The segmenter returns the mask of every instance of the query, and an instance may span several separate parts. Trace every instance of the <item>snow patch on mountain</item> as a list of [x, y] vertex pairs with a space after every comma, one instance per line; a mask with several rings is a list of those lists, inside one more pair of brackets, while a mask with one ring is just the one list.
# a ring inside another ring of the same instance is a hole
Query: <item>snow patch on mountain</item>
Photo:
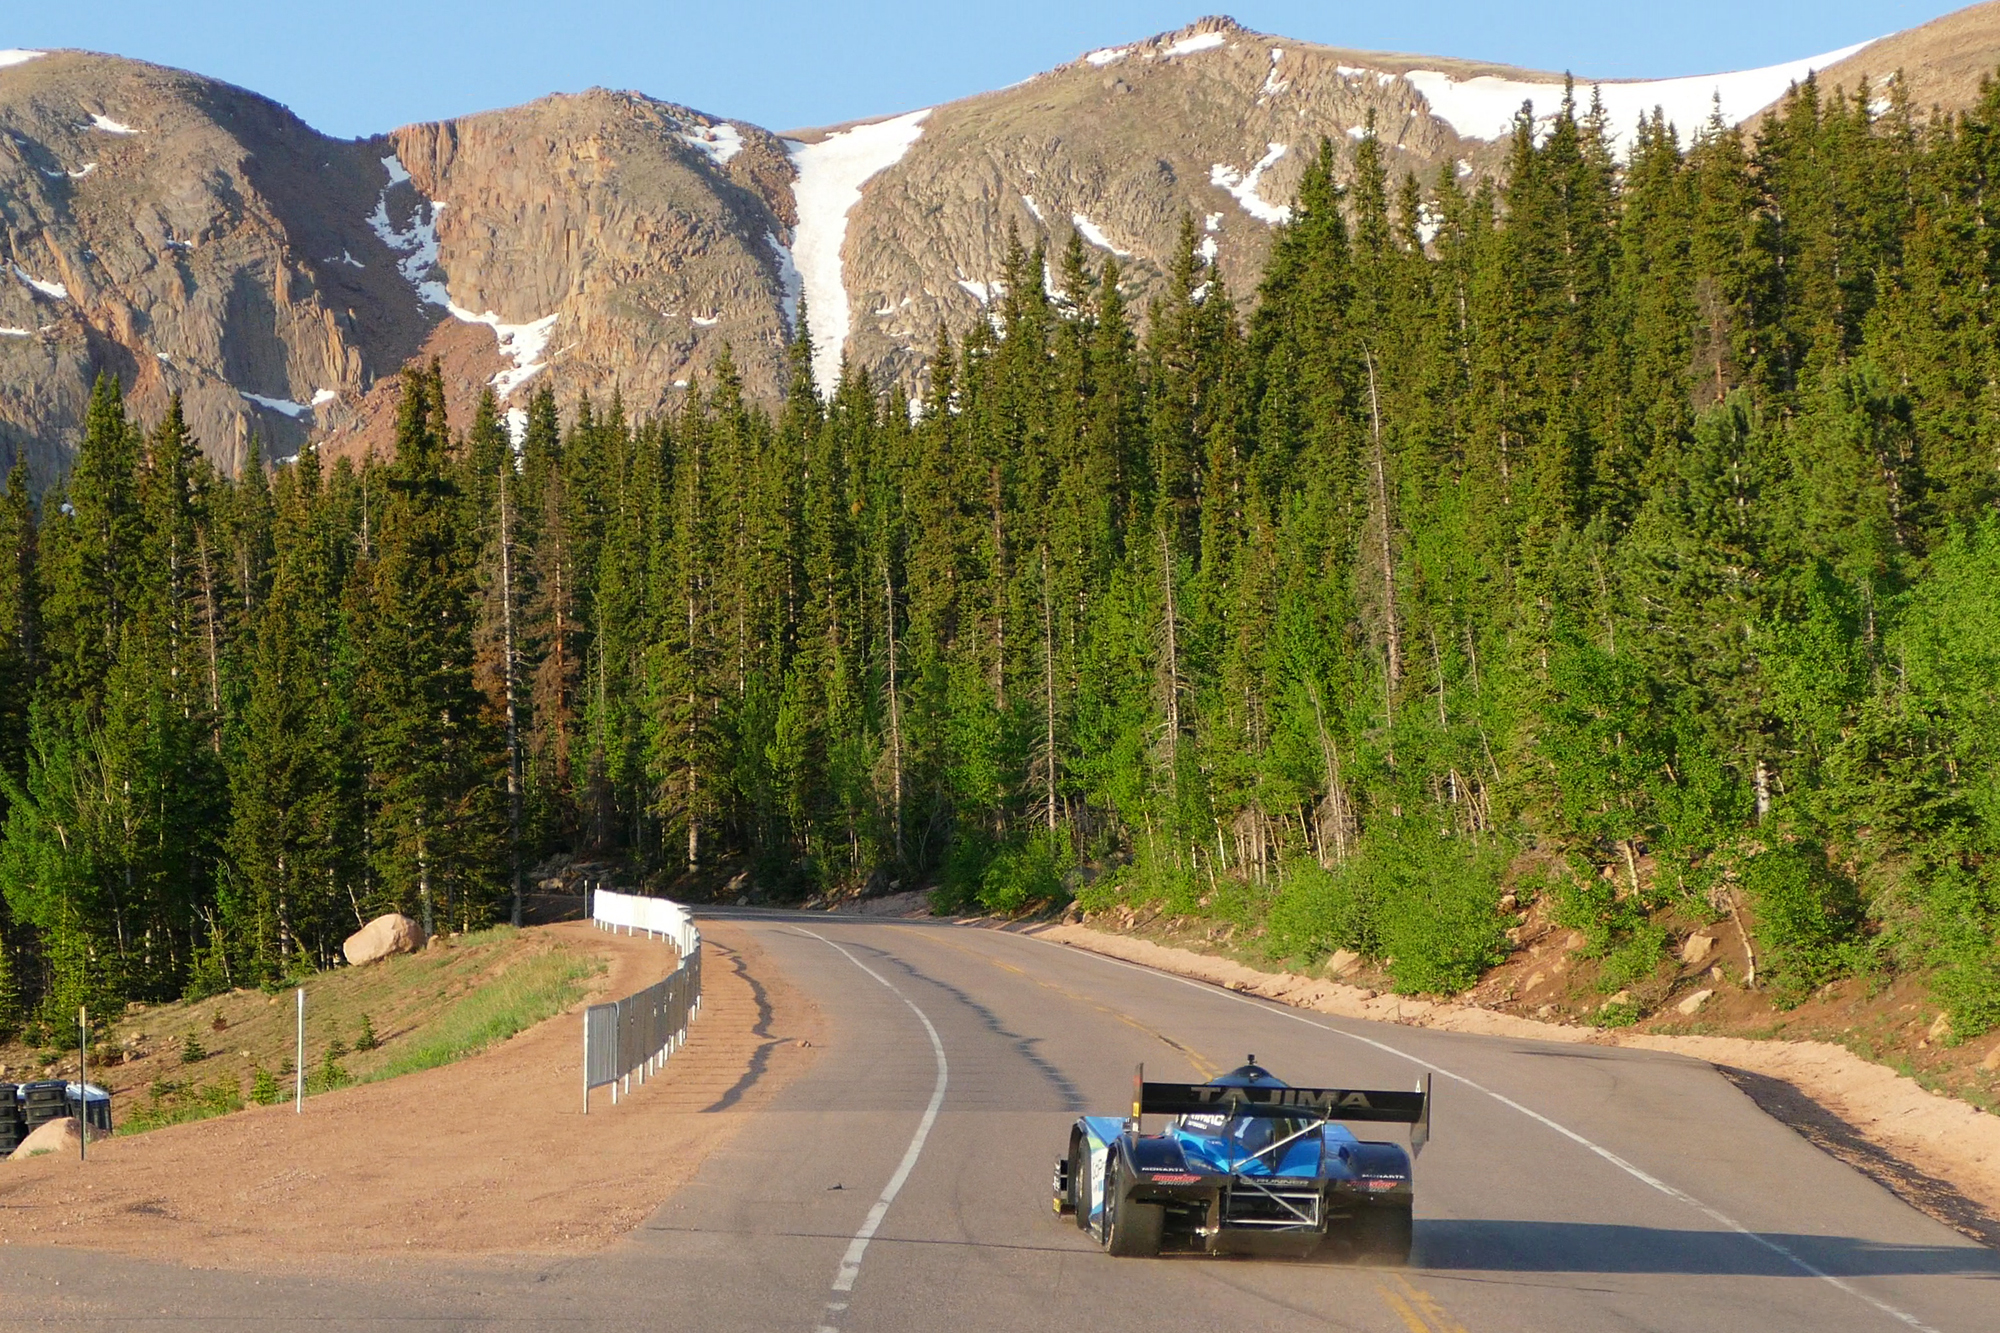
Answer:
[[841, 254], [850, 211], [859, 202], [865, 182], [901, 159], [920, 136], [930, 108], [832, 134], [817, 143], [784, 142], [797, 174], [792, 187], [798, 218], [792, 249], [814, 325], [814, 377], [823, 392], [830, 391], [837, 376], [850, 325], [850, 308], [844, 284]]
[[56, 281], [35, 278], [17, 264], [12, 266], [12, 271], [21, 282], [44, 295], [56, 299], [67, 299], [69, 294], [65, 285]]
[[1046, 220], [1041, 209], [1032, 195], [1023, 194], [1021, 197], [1025, 206], [1038, 223], [1045, 224]]
[[[1580, 110], [1588, 105], [1594, 88], [1603, 105], [1618, 150], [1630, 150], [1638, 121], [1660, 107], [1686, 142], [1718, 107], [1725, 124], [1737, 124], [1782, 95], [1793, 84], [1866, 48], [1873, 42], [1864, 42], [1816, 56], [1746, 71], [1660, 80], [1588, 84], [1578, 81], [1574, 91]], [[1424, 96], [1435, 115], [1449, 123], [1459, 134], [1493, 141], [1511, 135], [1514, 118], [1524, 101], [1533, 101], [1538, 120], [1552, 115], [1563, 99], [1561, 83], [1526, 81], [1486, 75], [1460, 80], [1438, 71], [1416, 69], [1402, 76]]]
[[1290, 205], [1274, 205], [1264, 200], [1257, 192], [1263, 174], [1286, 154], [1288, 145], [1273, 142], [1268, 145], [1268, 151], [1247, 173], [1227, 164], [1213, 164], [1211, 172], [1211, 183], [1229, 194], [1255, 219], [1274, 225], [1289, 221], [1291, 213]]
[[1088, 243], [1122, 257], [1128, 257], [1133, 253], [1116, 245], [1099, 226], [1083, 213], [1077, 212], [1072, 214], [1072, 220], [1076, 229]]
[[91, 126], [100, 131], [116, 135], [132, 135], [138, 132], [130, 126], [100, 113], [92, 113], [91, 118]]
[[1273, 47], [1270, 51], [1271, 66], [1259, 91], [1259, 101], [1267, 100], [1285, 92], [1290, 86], [1289, 81], [1279, 77], [1279, 68], [1285, 49]]
[[475, 312], [452, 302], [445, 282], [436, 277], [440, 248], [435, 219], [447, 204], [424, 197], [419, 191], [407, 225], [398, 229], [391, 220], [388, 211], [389, 190], [412, 180], [394, 153], [380, 159], [389, 177], [367, 222], [388, 249], [397, 255], [397, 269], [422, 302], [441, 307], [458, 321], [486, 325], [495, 332], [499, 352], [513, 362], [512, 368], [499, 371], [487, 382], [502, 402], [545, 367], [544, 352], [559, 315], [552, 314], [525, 323], [505, 323], [496, 311]]
[[367, 220], [383, 244], [398, 256], [397, 269], [423, 302], [447, 308], [452, 305], [444, 283], [433, 277], [439, 259], [439, 241], [435, 226], [436, 213], [445, 207], [419, 195], [407, 226], [399, 228], [392, 223], [388, 210], [388, 192], [397, 185], [409, 182], [410, 176], [393, 153], [380, 159], [389, 176], [389, 182], [378, 195], [377, 207]]
[[0, 68], [21, 64], [43, 56], [45, 52], [37, 50], [15, 49], [0, 50]]
[[309, 405], [286, 399], [266, 396], [246, 391], [238, 390], [239, 397], [295, 420], [307, 415], [311, 410]]
[[1131, 47], [1105, 48], [1088, 53], [1083, 58], [1087, 63], [1100, 68], [1124, 59], [1130, 53]]
[[724, 166], [742, 151], [744, 145], [742, 135], [735, 125], [727, 122], [719, 122], [712, 125], [698, 125], [681, 135], [682, 139], [711, 158], [719, 166]]
[[31, 330], [23, 328], [8, 326], [0, 326], [0, 337], [26, 338], [32, 336]]
[[339, 393], [331, 389], [323, 388], [316, 391], [308, 406], [316, 408], [339, 398]]
[[803, 292], [803, 279], [792, 252], [775, 233], [767, 231], [764, 238], [775, 254], [780, 282], [782, 306], [787, 327], [797, 336], [800, 300]]
[[1163, 58], [1173, 58], [1223, 47], [1227, 39], [1223, 32], [1207, 32], [1179, 39], [1162, 52]]
[[552, 314], [530, 322], [515, 324], [503, 323], [495, 312], [476, 313], [447, 302], [448, 313], [462, 322], [482, 324], [493, 329], [500, 353], [514, 362], [513, 368], [498, 372], [488, 381], [497, 399], [503, 403], [517, 389], [545, 368], [544, 352], [559, 315]]

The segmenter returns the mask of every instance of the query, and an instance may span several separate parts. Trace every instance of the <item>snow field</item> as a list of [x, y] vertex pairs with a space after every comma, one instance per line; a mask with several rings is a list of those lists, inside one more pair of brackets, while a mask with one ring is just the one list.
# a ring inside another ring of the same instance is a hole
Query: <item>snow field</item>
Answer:
[[1162, 53], [1163, 58], [1173, 58], [1197, 53], [1222, 47], [1227, 40], [1225, 34], [1218, 32], [1210, 32], [1187, 37], [1177, 40]]
[[91, 118], [91, 126], [100, 131], [116, 135], [132, 135], [138, 132], [126, 124], [99, 113], [92, 113]]
[[[1737, 124], [1784, 94], [1789, 86], [1866, 48], [1869, 41], [1816, 56], [1747, 71], [1649, 81], [1588, 83], [1577, 81], [1575, 95], [1580, 111], [1588, 107], [1594, 89], [1602, 101], [1617, 148], [1622, 152], [1630, 151], [1639, 119], [1660, 107], [1686, 143], [1718, 108], [1725, 124]], [[1404, 76], [1425, 98], [1435, 114], [1462, 135], [1494, 141], [1512, 134], [1513, 119], [1524, 101], [1533, 101], [1538, 121], [1555, 113], [1564, 92], [1560, 83], [1532, 82], [1485, 75], [1461, 81], [1435, 70], [1410, 70]]]
[[813, 373], [822, 393], [831, 392], [852, 320], [844, 282], [841, 253], [849, 216], [867, 180], [900, 160], [919, 137], [931, 109], [927, 108], [843, 131], [814, 144], [784, 141], [796, 172], [793, 190], [798, 219], [791, 250], [814, 327]]
[[744, 149], [742, 135], [735, 125], [727, 122], [719, 122], [713, 125], [697, 126], [681, 135], [682, 140], [706, 154], [718, 166], [724, 166]]
[[37, 50], [15, 49], [0, 49], [0, 68], [22, 64], [42, 56], [47, 53]]
[[1253, 217], [1268, 224], [1275, 225], [1289, 221], [1292, 212], [1289, 205], [1273, 205], [1259, 196], [1258, 189], [1263, 174], [1286, 154], [1288, 146], [1281, 143], [1269, 143], [1267, 152], [1247, 173], [1227, 164], [1213, 164], [1211, 172], [1211, 183], [1229, 194]]

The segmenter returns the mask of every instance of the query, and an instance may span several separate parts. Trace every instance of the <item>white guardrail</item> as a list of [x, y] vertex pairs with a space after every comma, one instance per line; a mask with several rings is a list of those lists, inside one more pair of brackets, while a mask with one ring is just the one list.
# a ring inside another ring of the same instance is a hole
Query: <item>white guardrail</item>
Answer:
[[668, 977], [643, 991], [612, 1004], [588, 1006], [584, 1016], [584, 1110], [587, 1115], [591, 1089], [611, 1085], [614, 1106], [622, 1092], [629, 1093], [633, 1074], [643, 1080], [663, 1067], [671, 1053], [685, 1043], [687, 1029], [702, 1007], [700, 935], [687, 908], [670, 900], [621, 894], [599, 889], [592, 897], [591, 919], [599, 928], [672, 940], [681, 955], [678, 965]]

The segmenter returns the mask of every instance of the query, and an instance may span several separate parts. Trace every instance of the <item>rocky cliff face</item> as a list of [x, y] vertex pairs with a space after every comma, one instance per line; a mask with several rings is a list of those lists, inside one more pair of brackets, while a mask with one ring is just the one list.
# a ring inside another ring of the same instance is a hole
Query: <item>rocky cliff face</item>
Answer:
[[382, 181], [381, 147], [328, 140], [267, 99], [191, 75], [110, 57], [54, 53], [0, 69], [0, 456], [25, 451], [40, 483], [52, 476], [73, 449], [92, 380], [100, 370], [118, 374], [143, 417], [154, 417], [177, 390], [206, 451], [225, 466], [239, 467], [257, 438], [272, 455], [295, 452], [315, 426], [334, 422], [369, 383], [416, 351], [428, 327], [366, 219]]
[[[323, 137], [265, 98], [186, 73], [85, 53], [0, 53], [0, 467], [25, 452], [44, 485], [69, 459], [94, 374], [116, 372], [146, 419], [180, 391], [206, 451], [225, 467], [292, 454], [313, 440], [350, 453], [389, 444], [396, 370], [414, 358], [441, 358], [460, 422], [484, 386], [517, 410], [538, 384], [651, 413], [669, 406], [728, 349], [751, 393], [773, 399], [802, 301], [813, 329], [823, 389], [846, 360], [916, 390], [936, 327], [963, 329], [995, 296], [1009, 229], [1058, 255], [1073, 231], [1098, 255], [1117, 254], [1135, 310], [1161, 288], [1185, 216], [1195, 220], [1203, 253], [1240, 298], [1252, 292], [1305, 164], [1324, 136], [1347, 163], [1371, 120], [1395, 176], [1479, 178], [1500, 168], [1509, 121], [1524, 99], [1549, 113], [1563, 96], [1560, 77], [1492, 66], [1334, 49], [1251, 32], [1220, 18], [1176, 32], [1094, 52], [1012, 88], [874, 123], [780, 136], [633, 93], [594, 91], [347, 143]], [[1728, 119], [1749, 120], [1812, 67], [1834, 84], [1899, 72], [1918, 108], [1966, 106], [2000, 55], [2000, 3], [1993, 2], [1848, 52], [1737, 75], [1602, 87], [1616, 129], [1661, 104], [1686, 135], [1721, 94]]]

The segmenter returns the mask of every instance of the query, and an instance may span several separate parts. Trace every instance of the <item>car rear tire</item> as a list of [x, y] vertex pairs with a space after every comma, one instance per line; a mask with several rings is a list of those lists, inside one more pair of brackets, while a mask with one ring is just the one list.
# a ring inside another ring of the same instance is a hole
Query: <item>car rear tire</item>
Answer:
[[1105, 1249], [1115, 1257], [1151, 1257], [1158, 1255], [1164, 1228], [1164, 1206], [1157, 1204], [1134, 1203], [1125, 1197], [1115, 1152], [1107, 1170], [1105, 1208]]
[[1355, 1219], [1354, 1246], [1357, 1258], [1382, 1266], [1400, 1267], [1408, 1264], [1413, 1243], [1413, 1216], [1409, 1206], [1375, 1206], [1363, 1210]]
[[1077, 1226], [1088, 1231], [1091, 1225], [1090, 1159], [1081, 1138], [1075, 1138], [1071, 1142], [1069, 1164], [1069, 1195]]

